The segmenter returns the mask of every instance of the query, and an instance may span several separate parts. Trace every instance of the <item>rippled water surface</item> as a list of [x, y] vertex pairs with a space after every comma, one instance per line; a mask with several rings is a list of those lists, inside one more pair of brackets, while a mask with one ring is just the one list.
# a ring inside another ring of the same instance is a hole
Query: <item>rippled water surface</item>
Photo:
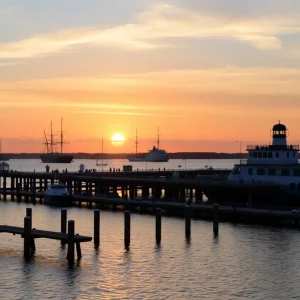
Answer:
[[[0, 234], [0, 299], [300, 299], [300, 231], [295, 229], [225, 223], [220, 223], [219, 237], [213, 237], [211, 221], [192, 220], [192, 237], [189, 243], [184, 238], [184, 219], [164, 216], [162, 220], [162, 240], [160, 248], [155, 244], [155, 218], [151, 215], [131, 214], [131, 242], [130, 251], [125, 251], [123, 243], [123, 212], [101, 211], [101, 238], [99, 250], [94, 248], [93, 242], [83, 243], [82, 248], [83, 259], [70, 268], [66, 259], [67, 250], [60, 246], [60, 241], [41, 239], [36, 240], [36, 252], [34, 258], [27, 263], [23, 258], [23, 241], [20, 236], [4, 233]], [[60, 209], [38, 204], [34, 205], [30, 204], [0, 201], [0, 224], [23, 226], [26, 207], [33, 207], [33, 228], [60, 231]], [[68, 219], [75, 220], [76, 233], [93, 236], [93, 209], [72, 207], [68, 211]], [[30, 168], [25, 164], [22, 169]], [[233, 161], [224, 164], [229, 166]], [[12, 165], [18, 163], [11, 161]]]
[[[23, 240], [18, 236], [1, 232], [0, 257], [1, 299], [150, 299], [287, 299], [300, 297], [300, 257], [299, 253], [300, 241], [300, 234], [298, 230], [257, 226], [235, 225], [228, 223], [220, 223], [220, 233], [217, 238], [212, 235], [212, 223], [195, 219], [192, 223], [192, 238], [190, 242], [186, 241], [184, 235], [184, 220], [179, 218], [163, 217], [162, 224], [162, 242], [160, 247], [156, 246], [154, 238], [155, 218], [150, 215], [132, 214], [132, 235], [130, 251], [125, 251], [123, 244], [123, 212], [101, 211], [101, 243], [99, 250], [95, 250], [92, 242], [82, 244], [83, 259], [72, 267], [68, 265], [66, 258], [66, 250], [61, 247], [59, 241], [42, 239], [36, 239], [36, 252], [32, 261], [26, 262], [23, 258]], [[0, 203], [0, 214], [1, 224], [22, 226], [26, 207], [33, 207], [33, 228], [60, 231], [60, 209], [48, 207], [43, 205], [19, 204], [8, 201]], [[82, 207], [68, 209], [68, 219], [74, 219], [77, 233], [93, 236], [93, 210]]]

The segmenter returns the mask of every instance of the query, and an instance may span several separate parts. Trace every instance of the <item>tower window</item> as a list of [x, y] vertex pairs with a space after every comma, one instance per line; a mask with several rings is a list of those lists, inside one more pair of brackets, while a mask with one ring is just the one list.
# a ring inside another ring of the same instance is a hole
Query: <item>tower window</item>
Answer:
[[296, 176], [300, 176], [300, 169], [296, 168], [298, 169], [294, 168], [296, 169], [293, 169], [293, 175]]
[[281, 175], [284, 176], [289, 176], [289, 169], [281, 169]]
[[273, 157], [272, 152], [268, 152], [268, 158], [272, 158]]
[[258, 168], [257, 171], [257, 175], [265, 175], [265, 169], [261, 168]]
[[273, 176], [277, 175], [276, 174], [276, 169], [272, 168], [268, 169], [268, 175]]
[[275, 155], [276, 158], [279, 158], [279, 152], [276, 152]]
[[288, 155], [291, 153], [287, 152], [287, 158], [291, 157]]

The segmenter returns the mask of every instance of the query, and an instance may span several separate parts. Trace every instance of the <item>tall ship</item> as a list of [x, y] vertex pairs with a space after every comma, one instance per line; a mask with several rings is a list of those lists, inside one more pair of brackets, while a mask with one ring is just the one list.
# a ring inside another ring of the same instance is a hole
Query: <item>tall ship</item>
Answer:
[[240, 164], [236, 164], [233, 169], [228, 178], [229, 181], [244, 183], [262, 183], [260, 182], [278, 184], [285, 195], [300, 197], [300, 166], [298, 159], [299, 145], [289, 145], [287, 142], [287, 137], [288, 131], [285, 125], [280, 123], [275, 124], [271, 130], [272, 144], [266, 145], [247, 145], [248, 156], [246, 161], [241, 160]]
[[[44, 129], [45, 147], [45, 153], [40, 155], [40, 157], [43, 163], [71, 163], [73, 160], [74, 156], [72, 155], [63, 153], [63, 145], [65, 144], [63, 132], [62, 127], [62, 117], [61, 120], [61, 124], [60, 139], [57, 143], [54, 139], [54, 137], [52, 127], [52, 122], [51, 120], [50, 137], [48, 138]], [[60, 151], [58, 151], [58, 148], [60, 148]]]
[[169, 157], [166, 151], [162, 149], [160, 149], [159, 129], [158, 127], [157, 143], [157, 147], [153, 146], [153, 147], [146, 155], [142, 155], [138, 154], [137, 147], [138, 149], [137, 130], [136, 133], [136, 139], [135, 143], [136, 149], [136, 155], [134, 156], [129, 156], [128, 159], [129, 161], [134, 162], [167, 162], [169, 161]]

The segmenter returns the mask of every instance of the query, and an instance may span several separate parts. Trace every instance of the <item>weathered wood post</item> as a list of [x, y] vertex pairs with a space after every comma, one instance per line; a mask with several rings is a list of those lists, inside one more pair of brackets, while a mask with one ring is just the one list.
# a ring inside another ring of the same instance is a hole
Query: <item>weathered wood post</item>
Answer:
[[[26, 216], [30, 218], [30, 223], [31, 221], [30, 227], [32, 230], [32, 208], [26, 208]], [[35, 241], [33, 237], [31, 235], [30, 240], [30, 242], [32, 253], [36, 250], [35, 245]]]
[[20, 195], [21, 188], [20, 183], [18, 183], [16, 184], [17, 192], [17, 202], [20, 202], [21, 200], [21, 193]]
[[214, 204], [213, 207], [213, 231], [215, 235], [218, 235], [219, 229], [219, 206], [218, 204]]
[[32, 202], [35, 203], [36, 201], [36, 178], [34, 178], [36, 177], [32, 178]]
[[161, 208], [157, 208], [156, 211], [156, 243], [159, 244], [160, 244], [161, 240], [161, 220], [162, 212]]
[[190, 206], [186, 205], [185, 208], [185, 233], [186, 239], [190, 239], [191, 233], [191, 219]]
[[11, 193], [12, 191], [11, 196], [11, 201], [14, 201], [15, 196], [14, 191], [15, 193], [15, 178], [13, 177], [11, 177]]
[[7, 184], [6, 177], [4, 174], [3, 179], [3, 198], [5, 202], [7, 199]]
[[128, 247], [129, 249], [130, 241], [130, 211], [126, 210], [124, 213], [124, 242], [126, 250]]
[[77, 254], [77, 258], [79, 261], [82, 257], [81, 249], [80, 242], [78, 241], [76, 241], [76, 248]]
[[73, 262], [74, 260], [74, 251], [75, 229], [75, 224], [74, 220], [69, 220], [68, 223], [68, 249], [67, 258], [69, 262]]
[[24, 256], [26, 259], [30, 258], [31, 254], [31, 219], [31, 218], [27, 216], [25, 217], [24, 218]]
[[[67, 209], [62, 209], [61, 212], [61, 233], [66, 233], [67, 231]], [[60, 244], [65, 245], [65, 242], [63, 241], [60, 242], [62, 243]]]
[[26, 211], [26, 216], [30, 218], [31, 225], [30, 226], [32, 229], [32, 208], [28, 208], [27, 206]]
[[94, 212], [94, 244], [97, 248], [99, 246], [100, 242], [100, 211], [99, 209], [95, 209]]

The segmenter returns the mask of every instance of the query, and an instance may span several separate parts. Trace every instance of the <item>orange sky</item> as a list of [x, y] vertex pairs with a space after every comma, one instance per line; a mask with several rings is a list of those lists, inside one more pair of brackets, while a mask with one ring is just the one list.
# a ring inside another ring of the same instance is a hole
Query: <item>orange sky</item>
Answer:
[[[56, 5], [35, 7], [35, 0], [29, 0], [27, 5], [17, 4], [0, 7], [0, 27], [7, 30], [0, 30], [0, 134], [3, 152], [42, 152], [43, 130], [49, 130], [51, 120], [55, 131], [59, 129], [62, 116], [67, 139], [71, 143], [65, 146], [67, 152], [101, 152], [101, 138], [104, 138], [104, 152], [134, 152], [135, 130], [139, 133], [139, 151], [145, 152], [155, 145], [158, 125], [161, 133], [161, 147], [169, 152], [188, 151], [239, 152], [239, 144], [235, 141], [242, 141], [243, 149], [249, 144], [270, 142], [270, 128], [280, 119], [290, 130], [289, 143], [300, 143], [299, 117], [300, 113], [300, 65], [299, 60], [300, 6], [289, 0], [283, 5], [278, 1], [254, 1], [244, 6], [238, 1], [230, 0], [225, 9], [222, 1], [213, 0], [214, 5], [202, 0], [185, 2], [181, 1], [141, 1], [138, 6], [134, 1], [129, 0], [126, 7], [117, 14], [113, 7], [114, 0], [106, 6], [107, 12], [102, 19], [92, 13], [97, 8], [101, 12], [102, 4], [93, 0], [81, 10], [80, 1], [73, 1], [74, 10], [70, 13], [62, 7], [60, 19], [42, 18], [47, 13], [56, 16]], [[110, 138], [115, 133], [122, 133], [125, 138], [124, 145], [117, 147], [111, 145]], [[80, 18], [75, 18], [81, 11]]]

